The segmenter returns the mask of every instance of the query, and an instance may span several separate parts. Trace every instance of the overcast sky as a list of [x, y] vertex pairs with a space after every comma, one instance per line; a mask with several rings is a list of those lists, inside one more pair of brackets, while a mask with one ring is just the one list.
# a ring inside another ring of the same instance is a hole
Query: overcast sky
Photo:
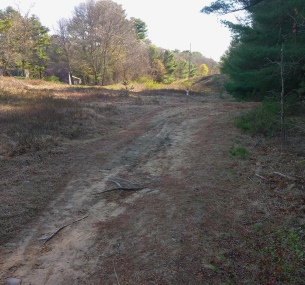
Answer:
[[[200, 9], [211, 2], [209, 0], [132, 0], [113, 0], [121, 5], [129, 17], [139, 18], [147, 24], [148, 30], [148, 37], [154, 45], [171, 50], [177, 49], [181, 51], [185, 50], [189, 50], [191, 46], [192, 51], [198, 51], [204, 55], [218, 61], [229, 45], [231, 39], [229, 30], [221, 25], [220, 19], [215, 16], [200, 13]], [[60, 18], [70, 18], [74, 7], [86, 0], [64, 0], [60, 1], [56, 0], [51, 1], [45, 0], [0, 0], [0, 10], [10, 6], [20, 9], [23, 15], [29, 11], [39, 17], [40, 20], [43, 25], [49, 27], [52, 32]]]

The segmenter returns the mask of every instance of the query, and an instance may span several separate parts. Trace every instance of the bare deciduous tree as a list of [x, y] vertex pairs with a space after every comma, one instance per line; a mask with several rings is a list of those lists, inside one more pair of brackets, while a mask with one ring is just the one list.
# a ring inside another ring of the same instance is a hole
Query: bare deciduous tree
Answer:
[[[72, 70], [74, 50], [68, 29], [69, 25], [69, 21], [66, 19], [61, 19], [57, 22], [58, 26], [56, 33], [57, 35], [54, 40], [55, 44], [60, 47], [67, 63], [69, 74], [70, 79], [72, 78], [72, 74], [73, 74]], [[71, 80], [71, 84], [73, 84], [73, 80]]]
[[99, 84], [104, 85], [112, 80], [119, 75], [117, 73], [121, 70], [122, 62], [126, 61], [128, 48], [127, 44], [131, 38], [136, 38], [135, 32], [131, 22], [127, 18], [122, 6], [110, 0], [106, 0], [98, 1], [90, 0], [85, 3], [82, 3], [75, 8], [73, 15], [68, 28], [73, 44], [73, 48], [77, 52], [79, 61], [81, 66], [86, 69], [93, 78], [94, 84]]

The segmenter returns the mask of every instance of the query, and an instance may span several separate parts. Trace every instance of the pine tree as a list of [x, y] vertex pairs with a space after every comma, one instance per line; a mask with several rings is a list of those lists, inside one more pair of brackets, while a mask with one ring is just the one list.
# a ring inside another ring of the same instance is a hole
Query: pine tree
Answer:
[[185, 60], [179, 60], [177, 64], [177, 67], [174, 74], [175, 74], [176, 77], [180, 79], [183, 79], [188, 77], [188, 62]]
[[229, 75], [231, 81], [227, 85], [227, 90], [238, 97], [255, 99], [260, 100], [268, 95], [277, 94], [281, 93], [280, 74], [279, 66], [273, 63], [280, 61], [281, 49], [283, 43], [285, 49], [284, 58], [284, 62], [290, 62], [290, 67], [285, 74], [285, 93], [288, 94], [297, 89], [302, 81], [303, 71], [301, 67], [304, 66], [303, 47], [305, 42], [304, 33], [303, 17], [305, 14], [305, 1], [295, 0], [288, 1], [272, 0], [270, 1], [260, 1], [248, 9], [249, 15], [246, 24], [235, 24], [228, 22], [225, 23], [231, 30], [233, 37], [230, 47], [226, 53], [222, 58], [221, 71]]
[[33, 48], [30, 56], [29, 61], [30, 72], [32, 77], [40, 78], [40, 79], [44, 77], [44, 72], [46, 68], [49, 58], [47, 54], [47, 49], [50, 44], [50, 38], [48, 34], [48, 28], [44, 27], [36, 16], [32, 16], [30, 19], [31, 27], [31, 32], [30, 36], [33, 44]]
[[132, 16], [131, 20], [135, 28], [136, 33], [137, 37], [138, 40], [142, 41], [146, 39], [147, 37], [147, 30], [148, 32], [147, 26], [145, 22], [138, 18], [133, 18]]
[[175, 81], [174, 72], [176, 70], [177, 64], [175, 60], [174, 55], [171, 51], [167, 50], [166, 49], [163, 55], [163, 64], [166, 70], [166, 73], [163, 80], [164, 83], [169, 84]]
[[169, 50], [165, 50], [163, 57], [163, 63], [166, 69], [167, 76], [168, 75], [172, 75], [174, 72], [177, 66], [177, 64], [174, 58], [174, 54], [170, 51]]

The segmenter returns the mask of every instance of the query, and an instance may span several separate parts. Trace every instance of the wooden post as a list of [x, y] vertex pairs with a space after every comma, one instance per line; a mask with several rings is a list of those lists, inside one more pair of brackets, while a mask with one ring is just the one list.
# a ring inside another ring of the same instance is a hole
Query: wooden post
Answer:
[[191, 43], [190, 45], [189, 58], [188, 73], [188, 79], [190, 79], [190, 73], [191, 59]]
[[69, 79], [68, 77], [69, 82], [69, 85], [72, 85], [72, 81], [71, 74], [69, 71], [68, 75]]
[[186, 98], [187, 98], [186, 102], [188, 103], [189, 91], [188, 87], [186, 90]]

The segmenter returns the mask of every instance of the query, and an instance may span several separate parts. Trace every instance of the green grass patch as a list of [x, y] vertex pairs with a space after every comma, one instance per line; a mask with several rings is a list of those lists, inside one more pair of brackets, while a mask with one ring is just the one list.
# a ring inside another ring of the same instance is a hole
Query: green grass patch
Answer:
[[[305, 254], [304, 247], [305, 229], [303, 225], [298, 227], [288, 229], [284, 227], [280, 227], [269, 233], [261, 232], [259, 241], [251, 246], [258, 262], [257, 263], [259, 267], [261, 284], [304, 284], [304, 276], [305, 272], [304, 268], [305, 264]], [[273, 283], [267, 283], [271, 281], [272, 279]]]
[[246, 158], [250, 155], [250, 154], [249, 150], [244, 147], [233, 147], [230, 149], [230, 153], [233, 157]]

